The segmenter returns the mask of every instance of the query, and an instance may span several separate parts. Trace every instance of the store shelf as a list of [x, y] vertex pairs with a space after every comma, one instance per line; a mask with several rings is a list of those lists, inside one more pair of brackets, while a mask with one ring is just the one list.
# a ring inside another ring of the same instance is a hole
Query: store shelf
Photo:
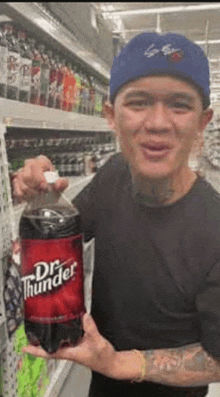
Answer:
[[93, 69], [106, 79], [110, 79], [109, 67], [94, 53], [90, 50], [83, 47], [81, 43], [75, 38], [73, 34], [69, 31], [56, 20], [42, 7], [40, 3], [22, 3], [6, 2], [8, 3], [1, 3], [4, 8], [4, 13], [18, 21], [21, 17], [23, 22], [24, 22], [33, 28], [37, 29], [57, 42], [62, 47], [78, 57], [84, 64]]
[[49, 385], [45, 394], [44, 393], [44, 397], [49, 397], [53, 396], [54, 397], [58, 397], [60, 393], [62, 387], [70, 371], [73, 367], [75, 363], [66, 360], [62, 360], [59, 365], [53, 376], [52, 380]]
[[79, 114], [72, 112], [68, 112], [35, 105], [2, 98], [0, 98], [0, 122], [4, 123], [6, 126], [10, 126], [28, 128], [71, 130], [90, 131], [97, 131], [109, 132], [110, 130], [105, 119], [100, 117]]
[[7, 337], [6, 324], [5, 320], [0, 318], [0, 336], [1, 334], [0, 341], [0, 355], [1, 353], [5, 347], [7, 343]]

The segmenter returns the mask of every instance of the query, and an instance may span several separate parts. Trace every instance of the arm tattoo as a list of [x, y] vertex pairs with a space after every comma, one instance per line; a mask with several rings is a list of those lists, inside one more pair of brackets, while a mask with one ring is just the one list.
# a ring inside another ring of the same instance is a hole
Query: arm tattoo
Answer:
[[216, 382], [220, 381], [220, 361], [212, 357], [208, 352], [204, 350], [201, 344], [194, 344], [178, 348], [166, 349], [148, 350], [144, 352], [147, 362], [146, 380], [175, 386], [201, 386], [212, 382]]

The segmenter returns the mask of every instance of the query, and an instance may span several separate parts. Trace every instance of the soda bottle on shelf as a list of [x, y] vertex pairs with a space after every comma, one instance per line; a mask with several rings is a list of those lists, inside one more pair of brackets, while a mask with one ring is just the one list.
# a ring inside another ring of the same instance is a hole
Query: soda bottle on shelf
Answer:
[[35, 44], [37, 40], [33, 39], [29, 39], [30, 49], [32, 54], [32, 58], [31, 79], [31, 88], [30, 103], [34, 104], [39, 105], [40, 101], [40, 89], [41, 69], [41, 59], [42, 59], [38, 49], [37, 49]]
[[92, 76], [90, 76], [89, 81], [90, 85], [89, 90], [89, 113], [90, 115], [94, 115], [95, 103], [95, 95], [94, 80]]
[[74, 153], [71, 157], [70, 164], [70, 176], [74, 176], [75, 174], [75, 168], [76, 158]]
[[8, 66], [7, 68], [8, 52], [7, 41], [5, 35], [2, 28], [0, 30], [0, 71], [1, 69], [0, 78], [0, 97], [2, 97], [6, 98], [7, 96], [7, 74]]
[[18, 30], [17, 35], [19, 43], [20, 51], [20, 80], [19, 99], [20, 101], [30, 103], [31, 87], [31, 78], [32, 58], [32, 54], [30, 50], [29, 46], [27, 42], [27, 38], [26, 31], [22, 30]]
[[81, 83], [81, 79], [80, 74], [76, 69], [75, 73], [76, 85], [76, 89], [75, 93], [76, 93], [74, 105], [72, 111], [78, 113], [79, 111], [80, 99]]
[[63, 103], [64, 97], [63, 99], [64, 83], [64, 79], [66, 71], [65, 60], [63, 60], [59, 62], [58, 67], [57, 87], [56, 96], [56, 109], [63, 109]]
[[77, 87], [75, 75], [73, 68], [72, 70], [72, 66], [70, 63], [67, 65], [67, 69], [64, 81], [64, 97], [63, 110], [72, 111], [75, 103], [77, 92]]
[[103, 104], [103, 94], [99, 84], [96, 83], [95, 98], [95, 111], [96, 115], [101, 116], [102, 112]]
[[78, 211], [66, 198], [53, 190], [52, 185], [56, 180], [54, 172], [46, 172], [45, 176], [50, 185], [50, 190], [46, 193], [42, 193], [30, 203], [26, 205], [20, 221], [19, 230], [21, 245], [21, 263], [24, 305], [24, 321], [26, 334], [30, 343], [34, 345], [40, 345], [49, 353], [56, 352], [62, 345], [76, 345], [83, 336], [82, 317], [85, 312], [83, 282], [83, 236], [81, 228], [81, 219]]
[[63, 97], [62, 110], [67, 111], [68, 111], [69, 106], [70, 102], [70, 95], [71, 77], [71, 71], [68, 64], [67, 66], [65, 63], [65, 66], [63, 68], [64, 75], [63, 84]]
[[80, 71], [80, 80], [81, 84], [80, 84], [79, 101], [79, 113], [85, 113], [85, 83], [84, 76]]
[[15, 30], [12, 24], [7, 23], [3, 25], [3, 28], [4, 32], [7, 42], [8, 51], [7, 68], [7, 97], [8, 99], [17, 100], [19, 99], [19, 84], [20, 75], [19, 71], [20, 63], [20, 56], [19, 45], [18, 40], [15, 35]]
[[50, 64], [48, 55], [45, 52], [45, 46], [42, 44], [41, 43], [38, 47], [40, 55], [41, 55], [41, 65], [40, 84], [40, 105], [43, 106], [47, 106], [48, 102], [49, 90], [50, 68]]
[[84, 112], [85, 114], [89, 114], [89, 103], [90, 95], [89, 88], [90, 86], [89, 81], [87, 77], [88, 76], [84, 76], [84, 82], [85, 84], [83, 93], [84, 99]]
[[56, 94], [58, 75], [58, 58], [55, 57], [53, 58], [52, 50], [51, 52], [49, 49], [48, 54], [50, 66], [49, 86], [49, 92], [48, 103], [48, 107], [53, 108], [55, 108], [56, 100]]

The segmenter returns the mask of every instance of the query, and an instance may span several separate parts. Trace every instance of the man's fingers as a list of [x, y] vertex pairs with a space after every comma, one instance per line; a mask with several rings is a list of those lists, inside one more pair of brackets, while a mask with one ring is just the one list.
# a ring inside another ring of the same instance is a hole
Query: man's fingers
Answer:
[[66, 189], [68, 185], [69, 184], [67, 180], [63, 178], [59, 178], [54, 185], [55, 190], [60, 191], [62, 191]]
[[100, 339], [100, 335], [96, 325], [92, 317], [89, 313], [85, 313], [85, 314], [83, 317], [83, 328], [86, 334], [86, 336], [90, 338], [95, 340]]
[[73, 355], [74, 348], [72, 347], [62, 347], [58, 349], [55, 353], [50, 354], [46, 352], [43, 348], [36, 346], [29, 345], [22, 348], [22, 352], [31, 354], [34, 356], [43, 358], [48, 359], [57, 359], [74, 360]]
[[51, 354], [50, 356], [45, 350], [40, 347], [32, 346], [33, 345], [29, 345], [27, 346], [23, 348], [22, 347], [22, 352], [24, 353], [28, 353], [38, 357], [46, 358], [50, 358]]
[[26, 165], [35, 163], [37, 160], [37, 164], [39, 165], [43, 172], [48, 171], [54, 171], [54, 167], [50, 160], [44, 155], [39, 155], [39, 156], [33, 159], [27, 159], [24, 164]]
[[45, 171], [45, 167], [42, 166], [38, 161], [31, 159], [32, 160], [27, 160], [27, 162], [24, 167], [22, 171], [18, 174], [18, 179], [20, 176], [20, 180], [22, 178], [23, 182], [29, 186], [30, 187], [38, 190], [39, 188], [44, 189], [46, 189], [48, 184], [44, 175], [44, 172], [49, 169], [47, 168]]
[[14, 195], [22, 200], [27, 200], [31, 199], [36, 196], [37, 192], [37, 191], [30, 186], [28, 186], [23, 182], [22, 178], [16, 177], [15, 177], [13, 181], [14, 193]]
[[[44, 175], [44, 172], [49, 171], [56, 171], [53, 165], [47, 157], [43, 155], [41, 155], [36, 158], [25, 160], [24, 167], [20, 168], [13, 176], [13, 180], [14, 196], [23, 201], [29, 201], [37, 195], [41, 191], [46, 191], [49, 189], [49, 185]], [[54, 190], [62, 192], [68, 185], [68, 181], [63, 178], [59, 178], [54, 185]]]

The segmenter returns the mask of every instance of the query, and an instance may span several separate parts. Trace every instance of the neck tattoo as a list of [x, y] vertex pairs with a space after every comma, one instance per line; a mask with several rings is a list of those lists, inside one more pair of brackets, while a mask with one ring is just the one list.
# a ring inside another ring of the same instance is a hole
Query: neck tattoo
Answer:
[[175, 191], [172, 186], [170, 179], [168, 180], [160, 181], [156, 182], [154, 181], [153, 183], [149, 182], [146, 185], [146, 181], [140, 180], [133, 178], [133, 194], [136, 200], [141, 203], [150, 206], [158, 206], [170, 200], [173, 195], [174, 195]]

